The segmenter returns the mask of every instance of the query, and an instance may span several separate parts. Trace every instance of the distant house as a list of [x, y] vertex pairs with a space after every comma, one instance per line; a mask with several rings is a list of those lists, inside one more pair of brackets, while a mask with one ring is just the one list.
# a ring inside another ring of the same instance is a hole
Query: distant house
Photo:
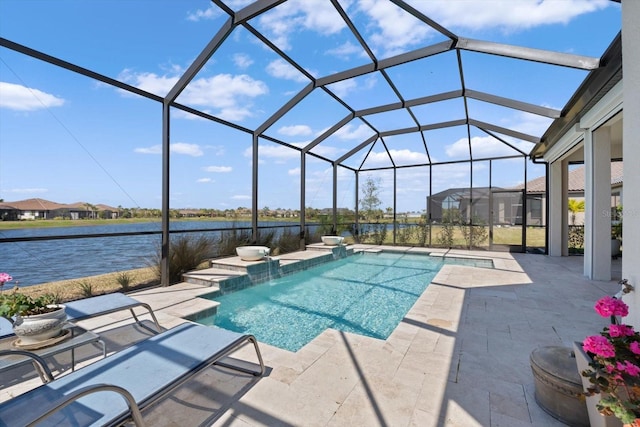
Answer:
[[186, 218], [194, 218], [199, 217], [202, 215], [202, 211], [198, 209], [180, 209], [178, 211], [181, 217]]
[[117, 209], [106, 205], [94, 205], [84, 202], [79, 202], [71, 204], [62, 204], [39, 198], [34, 198], [18, 201], [0, 203], [0, 219], [5, 220], [24, 220], [47, 219], [61, 218], [68, 219], [103, 218], [118, 218], [118, 213]]
[[51, 219], [61, 214], [67, 209], [65, 205], [39, 198], [33, 198], [20, 201], [6, 202], [4, 204], [12, 209], [12, 216], [18, 220]]
[[[622, 205], [623, 173], [623, 161], [611, 162], [611, 215], [614, 220], [619, 219], [616, 207]], [[568, 197], [577, 201], [584, 201], [585, 179], [585, 170], [583, 165], [568, 171]], [[544, 176], [527, 182], [527, 196], [529, 200], [535, 197], [540, 198], [543, 208], [546, 204], [546, 180]], [[584, 212], [577, 212], [575, 215], [575, 225], [580, 225], [584, 224]], [[569, 225], [573, 225], [572, 213], [568, 212]], [[516, 187], [516, 189], [524, 189], [523, 184]]]
[[[471, 218], [489, 224], [489, 212], [493, 212], [493, 225], [518, 225], [522, 224], [523, 191], [525, 186], [521, 184], [515, 187], [505, 189], [497, 187], [461, 188], [453, 188], [442, 191], [427, 198], [427, 211], [431, 221], [440, 222], [444, 211], [448, 209], [457, 209], [467, 221]], [[546, 180], [544, 176], [527, 182], [526, 189], [526, 225], [546, 225], [545, 211], [546, 207]], [[622, 162], [611, 162], [611, 219], [618, 219], [616, 207], [622, 205], [623, 171]], [[569, 199], [574, 199], [579, 202], [584, 200], [584, 182], [585, 172], [583, 165], [568, 172], [568, 191]], [[575, 216], [575, 225], [584, 224], [584, 212], [577, 212]], [[572, 213], [568, 212], [569, 225], [573, 223]], [[493, 204], [493, 209], [489, 209], [490, 198]]]
[[19, 211], [11, 205], [0, 201], [0, 220], [5, 221], [14, 221], [18, 220], [18, 215]]
[[98, 212], [99, 218], [110, 219], [115, 219], [119, 218], [119, 209], [103, 204], [97, 204], [96, 207]]
[[[441, 222], [445, 212], [455, 210], [460, 212], [465, 221], [472, 220], [476, 223], [490, 224], [489, 214], [493, 212], [492, 224], [497, 225], [522, 225], [522, 191], [507, 190], [499, 187], [476, 187], [471, 189], [466, 187], [464, 188], [451, 188], [427, 197], [427, 215], [431, 221]], [[492, 202], [493, 208], [489, 209]]]

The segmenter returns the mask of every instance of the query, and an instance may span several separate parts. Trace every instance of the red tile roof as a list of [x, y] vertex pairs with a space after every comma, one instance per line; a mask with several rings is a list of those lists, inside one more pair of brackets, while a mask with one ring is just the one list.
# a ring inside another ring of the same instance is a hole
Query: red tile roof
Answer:
[[4, 202], [4, 204], [16, 209], [24, 211], [47, 211], [66, 208], [66, 205], [54, 202], [39, 198], [33, 198], [24, 200], [11, 202]]
[[[584, 192], [584, 166], [581, 166], [568, 172], [568, 192]], [[623, 162], [611, 162], [611, 184], [613, 185], [623, 183]], [[545, 176], [539, 177], [527, 182], [527, 193], [541, 193], [545, 192]], [[518, 189], [522, 189], [523, 185], [521, 184], [513, 188]]]

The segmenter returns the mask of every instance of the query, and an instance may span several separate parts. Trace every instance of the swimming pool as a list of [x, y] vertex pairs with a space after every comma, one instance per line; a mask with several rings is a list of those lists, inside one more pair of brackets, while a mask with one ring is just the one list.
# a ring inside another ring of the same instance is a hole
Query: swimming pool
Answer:
[[455, 258], [445, 258], [403, 253], [382, 252], [357, 254], [223, 296], [211, 298], [221, 303], [215, 316], [197, 320], [201, 324], [214, 325], [237, 332], [252, 334], [260, 341], [291, 351], [297, 351], [327, 328], [335, 329], [381, 339], [386, 339], [396, 327], [444, 264], [460, 264], [492, 268], [492, 261]]

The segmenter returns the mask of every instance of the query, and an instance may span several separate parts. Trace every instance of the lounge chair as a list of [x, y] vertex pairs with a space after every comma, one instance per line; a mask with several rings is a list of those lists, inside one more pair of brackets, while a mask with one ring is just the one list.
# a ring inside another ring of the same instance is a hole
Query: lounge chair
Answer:
[[[111, 293], [65, 303], [67, 318], [69, 322], [76, 322], [128, 309], [137, 323], [145, 328], [150, 329], [140, 321], [134, 311], [134, 308], [139, 307], [145, 308], [150, 315], [158, 332], [163, 332], [151, 307], [147, 304], [125, 295], [121, 293]], [[0, 317], [0, 339], [13, 334], [12, 325], [7, 319]]]
[[14, 335], [11, 322], [3, 317], [0, 317], [0, 339], [7, 336]]
[[[258, 376], [263, 375], [265, 368], [257, 341], [253, 336], [190, 323], [185, 323], [133, 345], [124, 350], [27, 392], [0, 404], [0, 425], [32, 425], [43, 421], [45, 425], [107, 426], [118, 425], [130, 418], [138, 425], [143, 425], [140, 412], [169, 393], [205, 368], [215, 364]], [[253, 369], [221, 362], [224, 357], [249, 342], [253, 343], [256, 352], [259, 368]]]
[[66, 303], [65, 304], [68, 321], [75, 322], [128, 309], [131, 313], [135, 321], [142, 326], [147, 327], [140, 322], [133, 309], [139, 307], [145, 308], [149, 313], [153, 321], [158, 332], [163, 332], [151, 307], [147, 304], [125, 295], [121, 293], [111, 293], [103, 295], [92, 297]]

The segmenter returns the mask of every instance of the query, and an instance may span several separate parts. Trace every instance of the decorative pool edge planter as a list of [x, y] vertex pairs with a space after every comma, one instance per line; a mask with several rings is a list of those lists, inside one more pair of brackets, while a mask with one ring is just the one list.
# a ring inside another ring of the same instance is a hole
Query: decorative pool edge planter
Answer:
[[67, 318], [66, 310], [64, 305], [52, 305], [46, 307], [58, 307], [58, 309], [50, 312], [41, 314], [24, 316], [17, 316], [13, 325], [13, 331], [20, 340], [20, 345], [33, 345], [61, 335], [63, 327], [66, 322]]
[[[596, 405], [600, 400], [600, 394], [586, 397], [586, 401], [590, 424], [590, 427], [622, 427], [622, 422], [613, 416], [604, 416], [597, 410]], [[592, 360], [589, 355], [586, 354], [582, 347], [582, 343], [578, 342], [573, 343], [576, 365], [580, 374], [585, 370], [589, 369], [589, 364]], [[581, 376], [583, 387], [583, 391], [587, 392], [587, 389], [590, 385], [588, 378]]]
[[326, 236], [321, 236], [322, 241], [325, 245], [330, 246], [336, 246], [342, 244], [344, 237], [340, 236], [330, 235], [324, 235]]
[[236, 254], [244, 261], [257, 261], [262, 259], [270, 254], [270, 248], [263, 246], [241, 246], [236, 248]]

